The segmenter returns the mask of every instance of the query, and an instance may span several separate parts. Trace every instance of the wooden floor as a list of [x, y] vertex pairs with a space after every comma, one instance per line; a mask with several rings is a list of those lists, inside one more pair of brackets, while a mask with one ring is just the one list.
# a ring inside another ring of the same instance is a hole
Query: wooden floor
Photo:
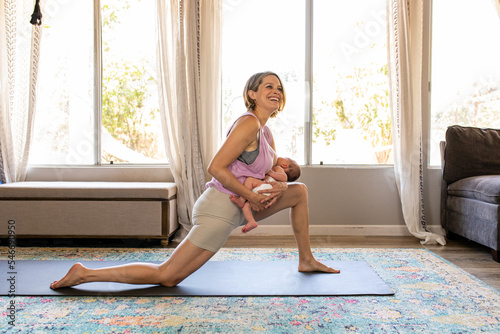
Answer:
[[[421, 245], [419, 240], [413, 237], [343, 237], [321, 236], [311, 236], [311, 246], [315, 248], [425, 248], [429, 250], [468, 272], [495, 289], [500, 291], [500, 264], [493, 260], [489, 249], [478, 244], [458, 237], [454, 240], [448, 240], [446, 246], [434, 245]], [[240, 248], [271, 248], [275, 247], [284, 248], [296, 247], [295, 241], [293, 236], [270, 236], [261, 237], [244, 236], [242, 237], [230, 237], [223, 247]]]

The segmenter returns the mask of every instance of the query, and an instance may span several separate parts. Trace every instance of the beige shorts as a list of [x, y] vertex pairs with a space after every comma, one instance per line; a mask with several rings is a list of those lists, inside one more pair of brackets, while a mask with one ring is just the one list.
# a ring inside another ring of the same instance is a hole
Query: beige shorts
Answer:
[[198, 199], [195, 204], [193, 210], [193, 225], [187, 237], [193, 244], [201, 248], [214, 252], [216, 252], [223, 246], [233, 229], [247, 222], [246, 221], [240, 208], [235, 204], [231, 202], [228, 195], [219, 191], [214, 187], [209, 187]]

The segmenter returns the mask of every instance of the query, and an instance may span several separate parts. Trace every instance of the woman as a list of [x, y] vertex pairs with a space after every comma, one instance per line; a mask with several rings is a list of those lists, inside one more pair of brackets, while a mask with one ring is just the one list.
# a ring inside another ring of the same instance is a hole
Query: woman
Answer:
[[239, 117], [232, 126], [224, 143], [211, 162], [207, 171], [214, 177], [207, 185], [207, 189], [197, 201], [193, 209], [193, 227], [186, 239], [182, 241], [172, 254], [169, 259], [161, 264], [137, 263], [98, 269], [89, 269], [77, 262], [62, 279], [51, 284], [53, 289], [81, 284], [87, 282], [106, 281], [135, 284], [159, 284], [169, 287], [177, 285], [207, 262], [223, 245], [233, 229], [244, 223], [243, 213], [239, 207], [230, 201], [230, 196], [238, 195], [247, 199], [255, 212], [254, 217], [258, 221], [286, 208], [291, 208], [290, 219], [298, 247], [299, 257], [298, 271], [309, 272], [317, 271], [333, 273], [340, 272], [317, 261], [312, 254], [309, 239], [308, 197], [306, 185], [299, 183], [273, 182], [273, 189], [264, 190], [269, 196], [254, 193], [243, 185], [244, 179], [249, 176], [262, 179], [275, 164], [276, 157], [274, 142], [270, 131], [266, 124], [270, 117], [274, 117], [284, 108], [286, 97], [282, 82], [276, 74], [271, 72], [264, 72], [253, 75], [248, 81], [244, 90], [244, 98], [248, 112]]

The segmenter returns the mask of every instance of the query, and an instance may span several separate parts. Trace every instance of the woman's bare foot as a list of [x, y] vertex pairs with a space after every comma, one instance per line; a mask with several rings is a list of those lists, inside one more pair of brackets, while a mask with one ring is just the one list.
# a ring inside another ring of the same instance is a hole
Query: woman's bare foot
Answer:
[[311, 261], [299, 261], [299, 265], [298, 270], [301, 272], [316, 272], [335, 273], [340, 273], [340, 270], [334, 269], [314, 259]]
[[255, 221], [251, 221], [253, 222], [247, 222], [247, 224], [242, 228], [242, 232], [245, 233], [246, 233], [258, 227], [258, 223]]
[[77, 263], [72, 266], [68, 272], [61, 280], [55, 281], [50, 285], [51, 289], [54, 289], [73, 286], [85, 283], [85, 275], [88, 269], [80, 263]]

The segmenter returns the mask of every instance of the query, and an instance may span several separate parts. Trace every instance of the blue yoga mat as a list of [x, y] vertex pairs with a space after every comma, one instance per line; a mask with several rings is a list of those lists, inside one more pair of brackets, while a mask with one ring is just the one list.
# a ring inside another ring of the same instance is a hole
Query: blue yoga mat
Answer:
[[[322, 261], [327, 265], [341, 270], [341, 274], [316, 273], [302, 273], [297, 270], [298, 262], [292, 261], [209, 261], [201, 268], [178, 285], [172, 288], [155, 285], [136, 285], [108, 282], [95, 282], [82, 284], [74, 287], [53, 290], [49, 288], [50, 283], [63, 277], [75, 261], [61, 260], [33, 260], [15, 261], [15, 271], [9, 270], [7, 261], [3, 260], [0, 264], [0, 272], [5, 273], [6, 278], [0, 280], [0, 295], [8, 295], [13, 293], [18, 296], [338, 296], [361, 295], [393, 295], [393, 291], [365, 261]], [[89, 268], [99, 268], [129, 263], [132, 261], [80, 261]]]

